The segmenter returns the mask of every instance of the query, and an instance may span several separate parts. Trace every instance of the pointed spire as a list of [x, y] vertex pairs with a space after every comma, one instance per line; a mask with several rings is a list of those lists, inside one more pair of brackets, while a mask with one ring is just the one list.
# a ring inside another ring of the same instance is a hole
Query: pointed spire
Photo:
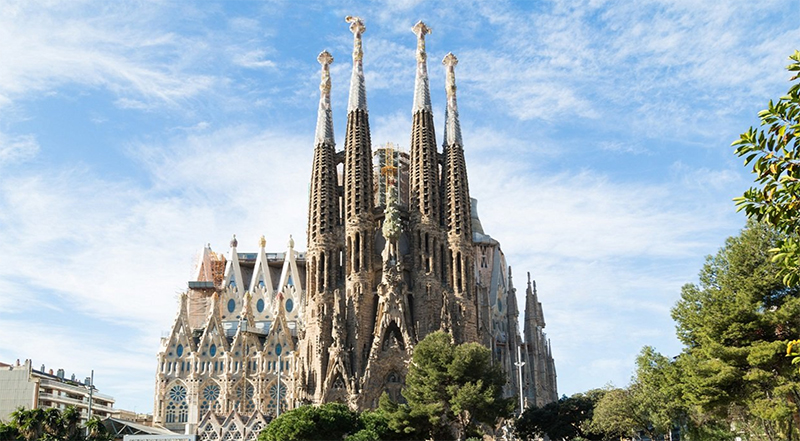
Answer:
[[353, 63], [348, 109], [348, 113], [357, 110], [362, 110], [367, 111], [366, 93], [362, 60], [363, 56], [362, 41], [361, 36], [366, 29], [361, 18], [352, 16], [348, 16], [344, 19], [350, 24], [350, 29], [354, 36]]
[[427, 70], [427, 55], [425, 49], [425, 35], [429, 34], [432, 30], [420, 20], [411, 30], [417, 35], [417, 51], [416, 55], [417, 65], [414, 94], [413, 113], [423, 110], [431, 111], [431, 106], [428, 75]]
[[334, 60], [329, 51], [324, 51], [319, 54], [317, 59], [321, 66], [320, 97], [315, 139], [315, 144], [328, 143], [334, 145], [334, 137], [332, 117], [330, 93], [331, 89], [330, 66]]
[[456, 86], [454, 68], [458, 64], [458, 60], [454, 54], [448, 53], [444, 58], [442, 63], [446, 66], [446, 86], [447, 102], [445, 118], [444, 146], [456, 145], [463, 146], [456, 97]]

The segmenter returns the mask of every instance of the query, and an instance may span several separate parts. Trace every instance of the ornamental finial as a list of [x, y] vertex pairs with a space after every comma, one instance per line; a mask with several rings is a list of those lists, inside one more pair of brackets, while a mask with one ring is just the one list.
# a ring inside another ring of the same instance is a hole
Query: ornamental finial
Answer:
[[333, 144], [334, 138], [330, 96], [331, 87], [330, 66], [333, 62], [333, 58], [328, 51], [322, 51], [317, 58], [321, 66], [320, 99], [315, 139], [316, 144], [321, 144], [326, 142]]
[[348, 112], [359, 110], [367, 111], [366, 95], [364, 78], [362, 61], [363, 57], [362, 41], [361, 36], [366, 29], [360, 17], [348, 16], [344, 20], [350, 24], [350, 29], [354, 36], [353, 63], [353, 69], [351, 77], [351, 83], [348, 107]]
[[446, 66], [446, 92], [448, 97], [455, 95], [456, 89], [454, 69], [458, 62], [457, 58], [451, 51], [443, 58], [442, 64]]
[[412, 114], [422, 110], [432, 111], [430, 97], [429, 84], [426, 61], [427, 57], [425, 50], [425, 36], [431, 32], [431, 29], [420, 20], [411, 30], [417, 35], [417, 54], [416, 52], [417, 68], [415, 82], [414, 100]]
[[346, 22], [350, 23], [350, 30], [354, 35], [354, 40], [353, 61], [361, 61], [362, 57], [363, 57], [362, 42], [361, 36], [366, 29], [361, 18], [353, 16], [347, 16], [345, 19]]
[[330, 70], [329, 66], [333, 63], [334, 59], [332, 55], [327, 51], [323, 51], [318, 55], [317, 60], [322, 66], [320, 90], [329, 95], [331, 89]]
[[265, 248], [266, 242], [265, 236], [263, 234], [260, 238], [259, 243], [261, 249]]
[[416, 54], [418, 62], [422, 62], [426, 60], [425, 41], [425, 35], [429, 34], [433, 31], [424, 22], [420, 21], [411, 29], [417, 36], [417, 54]]
[[455, 66], [458, 64], [458, 60], [454, 54], [448, 53], [444, 58], [442, 62], [446, 67], [446, 85], [447, 105], [445, 111], [445, 128], [444, 145], [449, 146], [458, 145], [463, 147], [456, 96]]
[[230, 242], [230, 247], [235, 248], [238, 246], [238, 240], [236, 239], [236, 235], [234, 234]]
[[295, 243], [291, 234], [290, 233], [288, 244], [287, 244], [289, 249], [293, 249], [295, 245]]

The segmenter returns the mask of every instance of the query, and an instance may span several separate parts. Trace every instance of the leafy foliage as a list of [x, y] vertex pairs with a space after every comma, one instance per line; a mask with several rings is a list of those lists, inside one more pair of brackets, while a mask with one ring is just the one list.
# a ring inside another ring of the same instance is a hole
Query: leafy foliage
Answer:
[[[752, 127], [733, 143], [737, 155], [744, 158], [745, 166], [752, 165], [756, 186], [749, 189], [740, 197], [735, 199], [739, 210], [744, 210], [748, 217], [767, 223], [786, 235], [774, 247], [774, 258], [781, 263], [784, 283], [791, 286], [800, 282], [800, 239], [796, 236], [800, 228], [800, 141], [800, 83], [794, 83], [786, 94], [776, 102], [769, 101], [768, 108], [758, 113], [762, 128], [756, 129]], [[793, 62], [786, 68], [792, 72], [800, 72], [800, 52], [796, 51], [790, 58]], [[800, 76], [796, 73], [789, 81], [796, 81]]]
[[607, 391], [600, 389], [595, 389], [586, 392], [573, 395], [569, 397], [565, 396], [555, 402], [549, 403], [542, 407], [528, 407], [516, 423], [515, 432], [521, 439], [538, 439], [546, 436], [553, 440], [572, 439], [603, 440], [602, 434], [596, 433], [590, 425], [596, 405]]
[[258, 439], [262, 441], [286, 441], [319, 440], [341, 439], [345, 436], [358, 430], [359, 423], [358, 415], [343, 404], [335, 403], [331, 403], [318, 406], [303, 406], [285, 413], [271, 422], [262, 432]]
[[493, 426], [500, 420], [510, 415], [514, 402], [513, 398], [502, 398], [502, 388], [505, 383], [505, 376], [499, 365], [492, 363], [490, 350], [477, 343], [454, 345], [449, 334], [442, 332], [431, 333], [416, 345], [402, 394], [408, 403], [400, 404], [394, 403], [385, 396], [381, 398], [381, 410], [389, 417], [389, 425], [393, 430], [420, 438], [447, 439], [461, 439], [474, 435], [480, 435], [480, 424]]
[[259, 441], [297, 441], [343, 439], [347, 441], [362, 441], [403, 440], [408, 439], [404, 435], [389, 428], [388, 419], [382, 411], [365, 411], [360, 413], [350, 410], [346, 405], [338, 403], [329, 403], [319, 406], [303, 406], [285, 413], [273, 421], [259, 434]]
[[27, 409], [20, 407], [11, 414], [11, 419], [9, 423], [0, 423], [0, 440], [7, 441], [106, 441], [113, 439], [98, 417], [90, 418], [82, 428], [80, 421], [80, 411], [73, 406], [69, 406], [63, 412], [56, 408], [38, 409]]
[[675, 362], [680, 378], [674, 381], [690, 415], [701, 424], [703, 419], [726, 422], [754, 436], [773, 438], [791, 437], [800, 427], [800, 416], [797, 405], [800, 401], [800, 378], [784, 353], [789, 337], [800, 334], [800, 288], [784, 286], [778, 264], [772, 261], [769, 251], [787, 236], [763, 224], [750, 222], [739, 236], [728, 239], [725, 246], [714, 256], [709, 258], [700, 273], [700, 285], [689, 284], [683, 287], [681, 298], [671, 312], [677, 324], [678, 337], [687, 346]]

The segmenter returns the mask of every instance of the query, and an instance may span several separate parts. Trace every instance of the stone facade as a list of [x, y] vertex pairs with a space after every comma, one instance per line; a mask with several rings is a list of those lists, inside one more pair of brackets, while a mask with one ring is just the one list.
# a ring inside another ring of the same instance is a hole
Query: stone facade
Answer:
[[555, 369], [534, 284], [526, 292], [524, 341], [519, 332], [519, 312], [512, 277], [499, 243], [484, 232], [470, 193], [456, 98], [455, 55], [445, 56], [447, 99], [442, 152], [437, 149], [429, 87], [425, 38], [431, 30], [421, 22], [412, 29], [417, 37], [416, 74], [409, 153], [387, 144], [373, 153], [363, 69], [362, 35], [366, 28], [359, 18], [347, 17], [354, 40], [353, 58], [344, 151], [336, 151], [331, 105], [330, 53], [324, 52], [317, 58], [321, 65], [320, 98], [310, 183], [306, 253], [295, 252], [291, 239], [285, 253], [267, 254], [263, 237], [257, 253], [238, 253], [235, 235], [227, 257], [204, 247], [188, 290], [180, 296], [179, 312], [170, 335], [162, 340], [157, 377], [154, 421], [171, 429], [197, 433], [200, 439], [222, 439], [231, 423], [244, 439], [254, 430], [247, 425], [261, 425], [282, 411], [300, 405], [339, 401], [358, 409], [375, 407], [383, 390], [398, 401], [414, 345], [433, 331], [445, 330], [458, 342], [478, 342], [492, 349], [493, 359], [508, 372], [507, 396], [520, 394], [518, 366], [522, 363], [523, 394], [532, 405], [557, 399]]

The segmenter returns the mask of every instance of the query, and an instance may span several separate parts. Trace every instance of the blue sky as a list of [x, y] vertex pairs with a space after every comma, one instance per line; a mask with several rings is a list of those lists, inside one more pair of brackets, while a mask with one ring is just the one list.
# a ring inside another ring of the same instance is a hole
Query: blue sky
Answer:
[[669, 356], [680, 352], [669, 313], [684, 283], [693, 282], [704, 260], [745, 224], [730, 200], [749, 186], [751, 178], [728, 145], [756, 121], [756, 113], [788, 89], [787, 57], [800, 42], [798, 1], [631, 1], [441, 2], [397, 1], [379, 2], [207, 1], [34, 2], [8, 0], [0, 6], [0, 362], [25, 358], [84, 377], [94, 368], [98, 388], [117, 399], [117, 407], [151, 413], [156, 351], [176, 312], [176, 294], [185, 288], [197, 253], [205, 243], [222, 252], [235, 232], [242, 251], [255, 250], [262, 233], [270, 250], [283, 251], [290, 233], [304, 250], [308, 183], [319, 89], [319, 51], [332, 52], [333, 113], [337, 145], [342, 149], [352, 41], [344, 16], [357, 15], [365, 20], [364, 61], [373, 143], [393, 142], [407, 148], [410, 135], [415, 39], [409, 28], [422, 18], [434, 31], [427, 39], [433, 106], [440, 139], [445, 102], [443, 56], [451, 50], [458, 58], [458, 96], [470, 183], [486, 232], [501, 242], [521, 293], [528, 270], [537, 281], [558, 370], [560, 395], [606, 385], [626, 385], [641, 346], [650, 344]]

